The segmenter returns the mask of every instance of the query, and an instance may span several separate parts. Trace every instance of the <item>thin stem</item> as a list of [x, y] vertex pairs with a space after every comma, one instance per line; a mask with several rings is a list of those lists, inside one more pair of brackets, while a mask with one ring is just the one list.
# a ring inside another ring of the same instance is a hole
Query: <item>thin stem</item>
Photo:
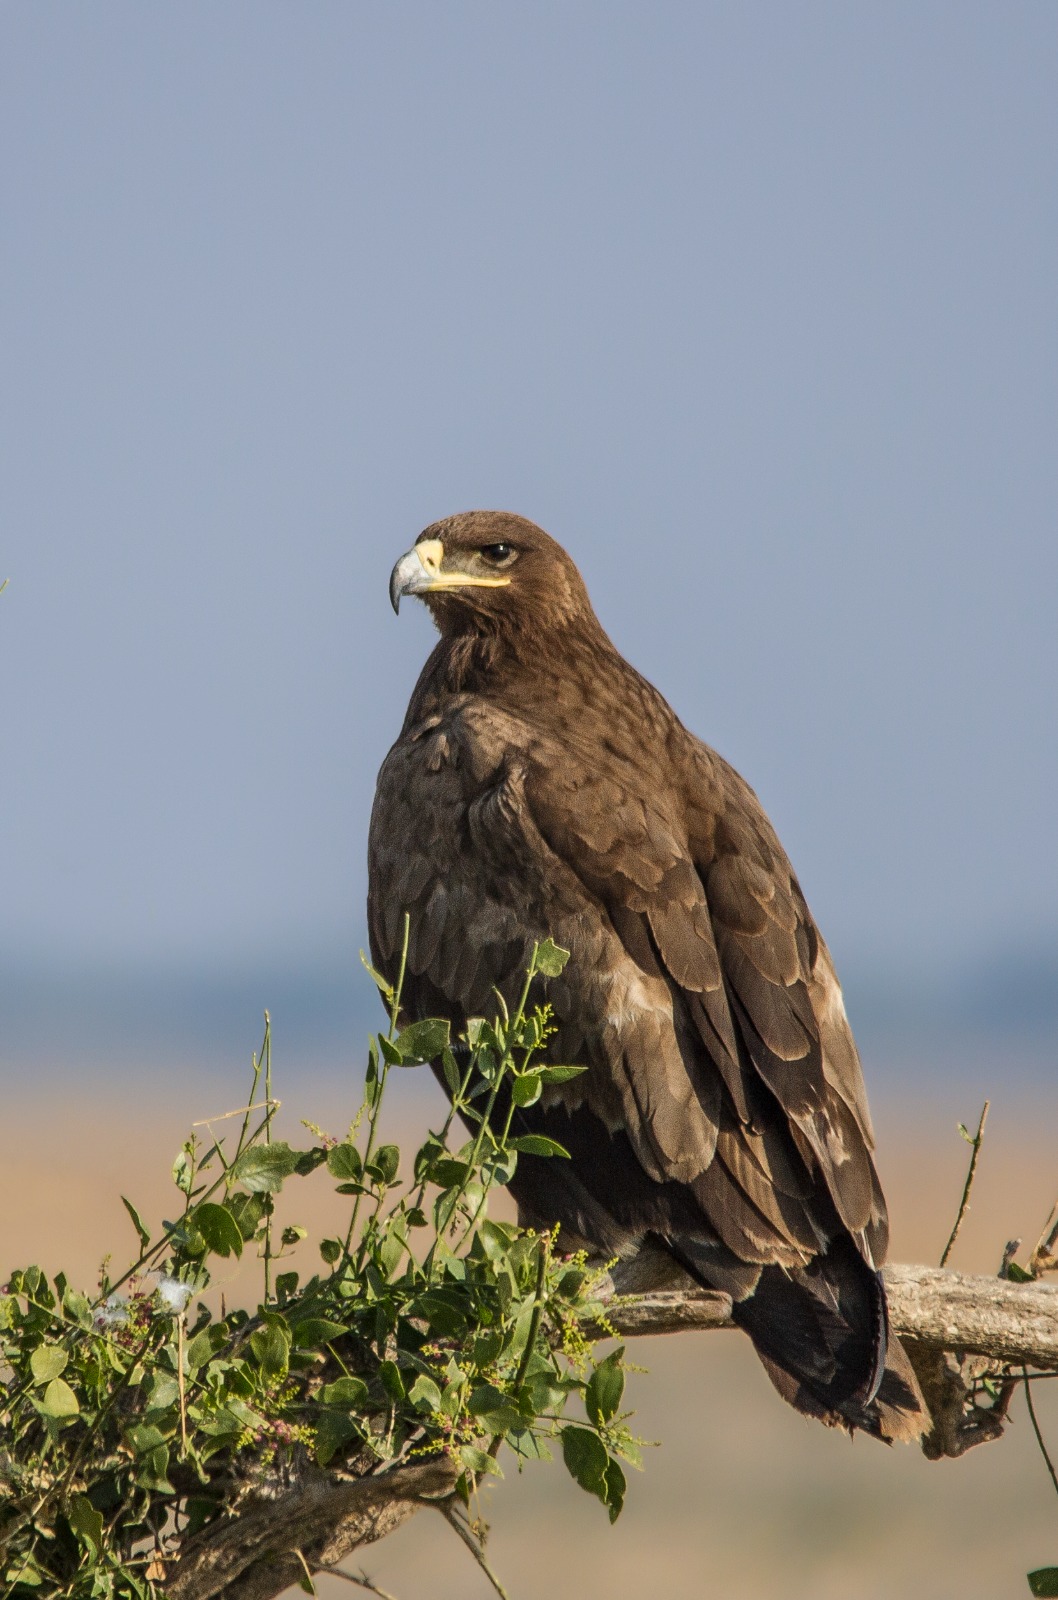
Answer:
[[393, 994], [393, 999], [390, 1014], [390, 1026], [388, 1037], [392, 1042], [396, 1034], [403, 989], [406, 974], [408, 953], [410, 938], [410, 914], [405, 912], [403, 922], [401, 954], [397, 981]]
[[[446, 1146], [449, 1133], [458, 1110], [464, 1103], [467, 1090], [474, 1072], [475, 1060], [472, 1052], [466, 1072], [457, 1091], [451, 1100], [447, 1117], [440, 1131], [434, 1136], [442, 1146]], [[428, 1181], [424, 1176], [411, 1202], [411, 1209], [421, 1208], [425, 1195]]]
[[[497, 1064], [495, 1077], [481, 1119], [470, 1158], [467, 1164], [468, 1176], [480, 1166], [482, 1148], [486, 1134], [497, 1144], [491, 1128], [491, 1117], [503, 1078], [513, 1063], [511, 1049], [505, 1045], [504, 1053]], [[516, 1034], [523, 1020], [532, 982], [536, 974], [539, 945], [535, 943], [514, 1017], [506, 1022], [504, 1037], [508, 1040]], [[444, 1219], [436, 1226], [437, 1239], [427, 1256], [427, 1273], [431, 1275], [436, 1246], [450, 1225], [465, 1191], [467, 1179], [463, 1180], [449, 1203]], [[476, 1224], [485, 1200], [484, 1193], [463, 1236], [464, 1241]], [[485, 1189], [486, 1194], [491, 1183], [486, 1182]]]
[[[244, 1146], [250, 1114], [256, 1099], [262, 1071], [264, 1048], [264, 1042], [260, 1054], [255, 1053], [252, 1058], [252, 1064], [254, 1077], [248, 1104], [245, 1110], [245, 1114], [238, 1141], [236, 1156], [241, 1152]], [[266, 1021], [266, 1036], [267, 1038], [268, 1025]]]
[[185, 1358], [185, 1312], [179, 1312], [177, 1320], [178, 1345], [177, 1350], [177, 1374], [181, 1440], [181, 1459], [186, 1459], [188, 1445], [186, 1399]]
[[1028, 1411], [1038, 1445], [1046, 1465], [1056, 1492], [1058, 1494], [1058, 1474], [1047, 1449], [1037, 1417], [1031, 1391], [1031, 1381], [1027, 1369], [1023, 1367], [1022, 1374], [1025, 1390]]
[[[482, 1182], [482, 1195], [460, 1239], [455, 1246], [456, 1250], [470, 1239], [486, 1207], [488, 1196], [494, 1184], [494, 1168], [490, 1168], [489, 1172]], [[506, 1149], [509, 1138], [515, 1112], [517, 1108], [512, 1091], [503, 1131], [498, 1142], [498, 1148], [501, 1153]], [[525, 1049], [520, 1071], [524, 1073], [527, 1069], [534, 1053], [533, 1047]]]
[[[404, 981], [406, 976], [408, 952], [410, 937], [410, 914], [405, 912], [403, 922], [402, 944], [397, 983], [393, 995], [387, 1039], [391, 1044], [396, 1035]], [[382, 1101], [390, 1065], [383, 1054], [381, 1070], [376, 1082], [373, 1100], [369, 1113], [368, 1135], [363, 1162], [365, 1170], [373, 1152]], [[351, 1259], [351, 1247], [356, 1228], [363, 1196], [359, 1192], [355, 1199], [343, 1251], [342, 1262]], [[376, 1215], [381, 1201], [381, 1196], [376, 1209]]]
[[359, 1587], [379, 1597], [379, 1600], [395, 1600], [394, 1596], [370, 1580], [362, 1568], [359, 1576], [348, 1572], [337, 1566], [329, 1566], [325, 1565], [317, 1569], [329, 1574]]
[[[264, 1305], [269, 1303], [271, 1295], [272, 1232], [273, 1200], [270, 1193], [265, 1196], [264, 1275]], [[265, 1028], [262, 1050], [266, 1102], [270, 1104], [272, 1100], [271, 1075], [271, 1046], [270, 1015], [267, 1009], [264, 1014], [265, 1020]], [[265, 1141], [266, 1147], [271, 1145], [271, 1118], [265, 1125]]]
[[983, 1139], [990, 1102], [986, 1100], [983, 1106], [976, 1135], [971, 1141], [972, 1151], [966, 1179], [955, 1223], [941, 1257], [939, 1265], [945, 1267], [955, 1244], [965, 1215], [969, 1207], [969, 1201]]
[[469, 1549], [491, 1585], [501, 1600], [509, 1600], [507, 1593], [485, 1558], [483, 1549], [468, 1527], [460, 1519], [453, 1505], [448, 1501], [442, 1501], [437, 1504], [441, 1514]]
[[[308, 1583], [310, 1591], [315, 1596], [317, 1592], [315, 1584], [313, 1574], [300, 1548], [295, 1548], [294, 1552], [303, 1570], [304, 1576]], [[305, 1587], [302, 1583], [299, 1587]]]

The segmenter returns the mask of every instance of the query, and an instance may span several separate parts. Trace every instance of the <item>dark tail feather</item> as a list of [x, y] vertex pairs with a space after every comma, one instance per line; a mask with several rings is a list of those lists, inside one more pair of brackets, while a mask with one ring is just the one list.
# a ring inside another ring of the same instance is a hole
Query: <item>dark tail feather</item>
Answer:
[[749, 1334], [770, 1378], [782, 1396], [799, 1410], [830, 1425], [862, 1430], [883, 1439], [915, 1439], [929, 1423], [927, 1413], [906, 1355], [898, 1341], [890, 1337], [884, 1288], [880, 1275], [865, 1264], [850, 1239], [839, 1237], [807, 1268], [788, 1272], [778, 1267], [764, 1267], [754, 1293], [733, 1306], [733, 1319]]

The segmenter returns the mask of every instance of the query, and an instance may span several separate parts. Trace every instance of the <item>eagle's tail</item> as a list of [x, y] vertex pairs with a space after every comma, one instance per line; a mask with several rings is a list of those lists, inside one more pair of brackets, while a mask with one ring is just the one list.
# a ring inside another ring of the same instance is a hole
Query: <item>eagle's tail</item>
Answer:
[[882, 1275], [867, 1266], [850, 1239], [840, 1236], [806, 1268], [790, 1272], [779, 1267], [765, 1267], [753, 1294], [733, 1305], [733, 1318], [749, 1335], [775, 1387], [795, 1408], [832, 1426], [858, 1428], [887, 1441], [916, 1439], [929, 1424], [928, 1414], [906, 1352], [890, 1331]]
[[850, 1238], [839, 1236], [804, 1269], [764, 1266], [752, 1292], [733, 1303], [733, 1320], [747, 1332], [775, 1388], [795, 1408], [832, 1426], [861, 1430], [887, 1441], [916, 1439], [929, 1425], [929, 1416], [905, 1350], [890, 1330], [882, 1275], [866, 1265]]

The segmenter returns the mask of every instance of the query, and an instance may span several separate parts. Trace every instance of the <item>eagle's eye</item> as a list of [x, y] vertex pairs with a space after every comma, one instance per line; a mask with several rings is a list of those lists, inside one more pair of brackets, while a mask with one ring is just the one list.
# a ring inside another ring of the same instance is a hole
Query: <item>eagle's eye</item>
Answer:
[[515, 558], [516, 552], [511, 544], [504, 542], [499, 542], [481, 548], [480, 554], [492, 565], [499, 567], [509, 565]]

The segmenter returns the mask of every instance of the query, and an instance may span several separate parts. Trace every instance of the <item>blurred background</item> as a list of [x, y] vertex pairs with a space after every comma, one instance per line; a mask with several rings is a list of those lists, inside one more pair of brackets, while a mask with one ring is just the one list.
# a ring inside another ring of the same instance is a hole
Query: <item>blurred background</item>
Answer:
[[[425, 523], [470, 505], [512, 508], [540, 522], [572, 551], [614, 642], [754, 784], [786, 845], [842, 973], [875, 1107], [900, 1259], [936, 1259], [957, 1205], [967, 1151], [954, 1130], [992, 1096], [991, 1130], [959, 1265], [993, 1271], [1009, 1235], [1035, 1242], [1058, 1184], [1058, 851], [1054, 849], [1058, 401], [1058, 10], [1041, 0], [865, 5], [366, 3], [186, 0], [179, 6], [36, 4], [3, 9], [0, 526], [2, 732], [0, 946], [0, 1270], [31, 1257], [91, 1278], [102, 1254], [131, 1244], [117, 1191], [163, 1210], [169, 1161], [192, 1119], [239, 1104], [266, 1005], [274, 1022], [276, 1077], [292, 1119], [348, 1120], [377, 1001], [363, 972], [365, 841], [373, 784], [432, 636], [422, 608], [388, 609], [387, 573]], [[812, 1429], [784, 1410], [734, 1336], [644, 1342], [633, 1396], [644, 1436], [660, 1439], [616, 1529], [556, 1468], [504, 1485], [492, 1499], [493, 1558], [516, 1596], [673, 1594], [1006, 1596], [1024, 1593], [1024, 1570], [1058, 1559], [1058, 1508], [1022, 1414], [1004, 1443], [942, 1465]], [[486, 1593], [457, 1542], [422, 1516], [366, 1559], [399, 1600]], [[429, 1089], [407, 1080], [398, 1113], [410, 1130], [437, 1110]]]

